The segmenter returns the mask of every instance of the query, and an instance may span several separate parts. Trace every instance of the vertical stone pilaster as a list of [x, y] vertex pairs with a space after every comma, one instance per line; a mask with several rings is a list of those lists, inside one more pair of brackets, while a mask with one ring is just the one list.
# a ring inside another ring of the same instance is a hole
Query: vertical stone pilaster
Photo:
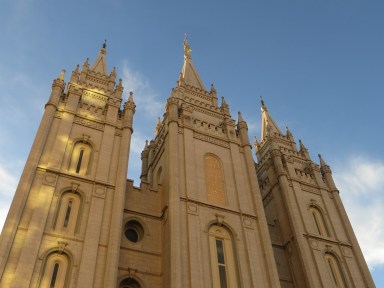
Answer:
[[96, 176], [96, 180], [106, 183], [107, 183], [109, 177], [109, 173], [111, 165], [112, 154], [113, 150], [113, 145], [115, 137], [115, 129], [114, 127], [109, 125], [105, 125], [103, 136], [100, 148], [100, 150], [97, 167]]
[[181, 245], [180, 240], [180, 235], [181, 231], [180, 226], [180, 204], [179, 181], [179, 169], [178, 124], [178, 111], [177, 100], [172, 97], [168, 101], [169, 116], [168, 129], [168, 159], [169, 195], [168, 203], [169, 207], [169, 216], [168, 216], [170, 235], [169, 234], [170, 246], [170, 263], [169, 267], [170, 279], [169, 288], [175, 288], [182, 287]]
[[103, 215], [104, 205], [104, 198], [106, 191], [105, 187], [96, 186], [93, 193], [94, 195], [92, 198], [89, 214], [86, 233], [83, 246], [79, 271], [79, 277], [77, 287], [93, 287], [93, 283], [98, 253], [100, 234]]
[[29, 287], [32, 277], [33, 270], [38, 256], [38, 252], [40, 247], [47, 218], [57, 179], [57, 175], [51, 174], [45, 176], [45, 178], [50, 177], [49, 181], [44, 181], [40, 188], [33, 212], [28, 229], [21, 252], [18, 264], [14, 276], [15, 274], [11, 287], [14, 288], [20, 288]]
[[2, 277], [5, 267], [16, 233], [31, 186], [36, 173], [36, 169], [43, 151], [55, 114], [60, 97], [63, 92], [65, 84], [63, 79], [58, 78], [53, 82], [51, 95], [49, 100], [45, 107], [45, 111], [29, 154], [26, 164], [24, 168], [9, 211], [0, 237], [0, 279]]
[[135, 111], [135, 104], [133, 103], [132, 94], [124, 106], [123, 128], [120, 149], [120, 154], [117, 173], [115, 190], [113, 197], [113, 206], [110, 225], [108, 242], [107, 257], [104, 278], [104, 287], [116, 287], [118, 268], [120, 247], [122, 228], [122, 217], [124, 209], [126, 188], [126, 180], [128, 169], [128, 165], [130, 146], [133, 129], [132, 127], [133, 123], [133, 115]]

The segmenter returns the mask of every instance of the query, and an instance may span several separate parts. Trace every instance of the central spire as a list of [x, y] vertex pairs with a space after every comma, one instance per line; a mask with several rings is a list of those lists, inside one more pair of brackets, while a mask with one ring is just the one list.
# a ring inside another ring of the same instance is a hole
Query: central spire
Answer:
[[262, 128], [261, 141], [262, 141], [268, 136], [272, 133], [277, 133], [282, 135], [282, 133], [280, 129], [270, 115], [262, 97], [263, 96], [260, 96], [261, 102], [262, 122]]
[[192, 62], [192, 58], [191, 53], [192, 50], [188, 42], [187, 36], [185, 33], [184, 44], [184, 63], [181, 74], [181, 78], [183, 79], [185, 83], [189, 85], [206, 91], [206, 89], [195, 67]]
[[106, 59], [106, 39], [104, 42], [97, 58], [91, 67], [90, 70], [100, 74], [103, 75], [108, 76], [107, 64]]

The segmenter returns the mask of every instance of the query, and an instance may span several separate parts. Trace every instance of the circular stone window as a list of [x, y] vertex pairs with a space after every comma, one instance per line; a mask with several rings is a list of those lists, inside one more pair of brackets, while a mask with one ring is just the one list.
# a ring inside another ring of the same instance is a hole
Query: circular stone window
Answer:
[[129, 220], [125, 226], [125, 228], [124, 233], [127, 239], [131, 242], [135, 243], [139, 242], [142, 238], [144, 233], [144, 230], [142, 226], [138, 221], [134, 220]]

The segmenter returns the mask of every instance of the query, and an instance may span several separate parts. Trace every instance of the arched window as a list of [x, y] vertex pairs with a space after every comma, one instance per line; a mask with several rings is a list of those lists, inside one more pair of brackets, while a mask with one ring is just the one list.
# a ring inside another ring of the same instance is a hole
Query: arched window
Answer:
[[69, 171], [76, 174], [82, 175], [86, 175], [87, 173], [90, 162], [91, 154], [92, 150], [90, 145], [86, 143], [81, 142], [77, 142], [74, 146], [72, 153]]
[[73, 193], [72, 191], [68, 191], [61, 194], [54, 223], [55, 230], [69, 233], [73, 233], [77, 232], [78, 221], [80, 214], [82, 206], [82, 196], [78, 193]]
[[68, 287], [68, 283], [70, 279], [68, 276], [70, 269], [70, 261], [68, 256], [64, 253], [53, 252], [48, 255], [45, 259], [43, 266], [43, 270], [41, 276], [39, 288], [63, 288]]
[[132, 278], [127, 278], [122, 281], [121, 282], [119, 286], [119, 288], [141, 288], [140, 284], [134, 279]]
[[214, 225], [209, 228], [209, 236], [210, 256], [211, 260], [212, 280], [212, 288], [225, 288], [229, 287], [234, 288], [238, 287], [237, 272], [237, 268], [235, 262], [235, 257], [232, 238], [231, 235], [227, 229], [221, 226]]
[[338, 260], [334, 255], [330, 253], [326, 253], [325, 256], [326, 264], [328, 268], [328, 271], [332, 280], [334, 287], [340, 288], [344, 288], [348, 287], [346, 284], [345, 278], [342, 271], [340, 264]]
[[226, 203], [226, 198], [224, 184], [224, 180], [221, 162], [216, 156], [210, 154], [206, 154], [204, 160], [205, 174], [205, 178], [207, 194], [208, 201], [216, 204], [225, 205]]
[[327, 226], [324, 218], [322, 213], [321, 212], [317, 207], [313, 206], [312, 205], [309, 209], [311, 214], [316, 231], [319, 235], [324, 236], [330, 236], [329, 231], [327, 228]]

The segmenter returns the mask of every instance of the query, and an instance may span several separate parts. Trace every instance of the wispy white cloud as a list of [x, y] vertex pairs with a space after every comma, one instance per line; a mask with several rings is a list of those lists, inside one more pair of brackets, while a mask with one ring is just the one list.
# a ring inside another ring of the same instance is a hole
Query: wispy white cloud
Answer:
[[0, 197], [10, 197], [14, 194], [18, 181], [17, 177], [9, 172], [4, 165], [0, 163]]
[[355, 156], [346, 163], [337, 165], [333, 168], [334, 173], [334, 177], [344, 204], [364, 255], [369, 266], [372, 270], [376, 266], [384, 264], [384, 219], [383, 215], [384, 201], [384, 162], [374, 160], [370, 160], [364, 157]]
[[129, 164], [128, 173], [128, 178], [132, 179], [135, 183], [139, 183], [140, 182], [141, 166], [142, 163], [141, 158], [141, 153], [143, 150], [145, 143], [145, 141], [150, 138], [145, 136], [145, 135], [138, 131], [136, 133], [136, 131], [132, 134]]
[[5, 221], [6, 216], [8, 212], [12, 198], [16, 189], [16, 188], [18, 181], [18, 173], [11, 173], [3, 163], [0, 163], [0, 231], [1, 231]]
[[131, 152], [141, 155], [141, 153], [143, 150], [145, 143], [146, 140], [148, 140], [148, 137], [147, 137], [138, 131], [132, 134], [131, 148]]
[[163, 108], [163, 103], [159, 100], [159, 95], [151, 86], [148, 80], [144, 78], [141, 74], [132, 70], [128, 65], [126, 61], [123, 65], [122, 73], [123, 85], [125, 86], [125, 90], [132, 91], [134, 92], [134, 100], [136, 104], [138, 109], [150, 114], [153, 117], [157, 115]]

